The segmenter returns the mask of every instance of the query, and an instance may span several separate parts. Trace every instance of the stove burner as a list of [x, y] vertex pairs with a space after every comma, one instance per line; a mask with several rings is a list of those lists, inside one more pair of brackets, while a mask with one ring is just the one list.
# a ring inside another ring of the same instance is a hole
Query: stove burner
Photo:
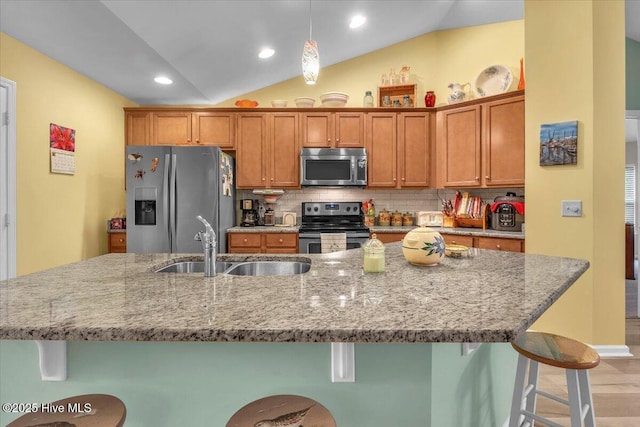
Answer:
[[364, 224], [364, 216], [361, 202], [304, 202], [302, 205], [302, 221], [299, 233], [338, 232], [351, 232], [368, 233], [369, 229]]

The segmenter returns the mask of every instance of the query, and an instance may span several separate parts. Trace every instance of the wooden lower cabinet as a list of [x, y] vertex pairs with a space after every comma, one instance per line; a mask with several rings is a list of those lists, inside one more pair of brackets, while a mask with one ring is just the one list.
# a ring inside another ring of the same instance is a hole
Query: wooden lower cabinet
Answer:
[[476, 247], [483, 249], [500, 250], [505, 251], [520, 252], [524, 252], [524, 241], [517, 239], [491, 238], [483, 237], [478, 237]]
[[[524, 239], [516, 239], [489, 237], [480, 237], [445, 233], [441, 233], [444, 239], [446, 244], [454, 244], [483, 249], [499, 250], [517, 252], [524, 252]], [[406, 233], [392, 232], [390, 233], [376, 233], [377, 239], [384, 243], [389, 243], [401, 241]]]
[[228, 253], [288, 253], [286, 254], [298, 253], [298, 233], [228, 233]]
[[475, 247], [474, 242], [474, 236], [466, 236], [462, 235], [452, 234], [441, 233], [444, 239], [446, 244], [452, 244], [463, 245], [469, 247]]
[[108, 253], [126, 253], [127, 246], [126, 237], [126, 232], [118, 232], [116, 233], [108, 233]]

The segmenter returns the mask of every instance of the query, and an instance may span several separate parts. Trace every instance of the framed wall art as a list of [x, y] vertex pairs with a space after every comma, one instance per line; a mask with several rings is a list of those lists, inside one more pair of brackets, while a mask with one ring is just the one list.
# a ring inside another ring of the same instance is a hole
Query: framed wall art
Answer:
[[565, 165], [576, 165], [578, 153], [578, 121], [563, 122], [550, 124], [542, 124], [540, 132], [540, 166]]

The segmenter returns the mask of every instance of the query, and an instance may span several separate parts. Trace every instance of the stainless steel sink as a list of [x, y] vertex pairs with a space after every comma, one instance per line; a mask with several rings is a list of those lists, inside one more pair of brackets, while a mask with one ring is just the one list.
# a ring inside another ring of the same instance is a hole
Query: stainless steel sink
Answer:
[[[277, 276], [303, 274], [309, 271], [311, 266], [310, 262], [298, 261], [260, 261], [234, 262], [216, 261], [216, 270], [217, 274], [225, 274], [243, 276]], [[156, 269], [155, 273], [204, 273], [204, 261], [181, 261]]]
[[306, 273], [310, 270], [311, 264], [307, 262], [291, 261], [254, 261], [252, 262], [241, 262], [228, 269], [225, 273], [231, 275], [256, 276], [270, 276], [293, 275]]
[[[204, 273], [204, 261], [184, 261], [182, 262], [177, 262], [155, 270], [156, 273]], [[227, 269], [235, 263], [220, 261], [216, 261], [216, 271], [219, 273], [223, 273]]]

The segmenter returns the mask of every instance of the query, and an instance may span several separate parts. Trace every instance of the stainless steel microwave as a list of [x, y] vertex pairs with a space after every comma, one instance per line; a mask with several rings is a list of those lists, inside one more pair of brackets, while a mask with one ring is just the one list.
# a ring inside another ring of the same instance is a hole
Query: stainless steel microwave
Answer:
[[335, 149], [325, 148], [303, 148], [301, 151], [301, 186], [306, 187], [340, 187], [344, 186], [359, 187], [363, 187], [367, 185], [367, 158], [366, 149], [362, 148]]

